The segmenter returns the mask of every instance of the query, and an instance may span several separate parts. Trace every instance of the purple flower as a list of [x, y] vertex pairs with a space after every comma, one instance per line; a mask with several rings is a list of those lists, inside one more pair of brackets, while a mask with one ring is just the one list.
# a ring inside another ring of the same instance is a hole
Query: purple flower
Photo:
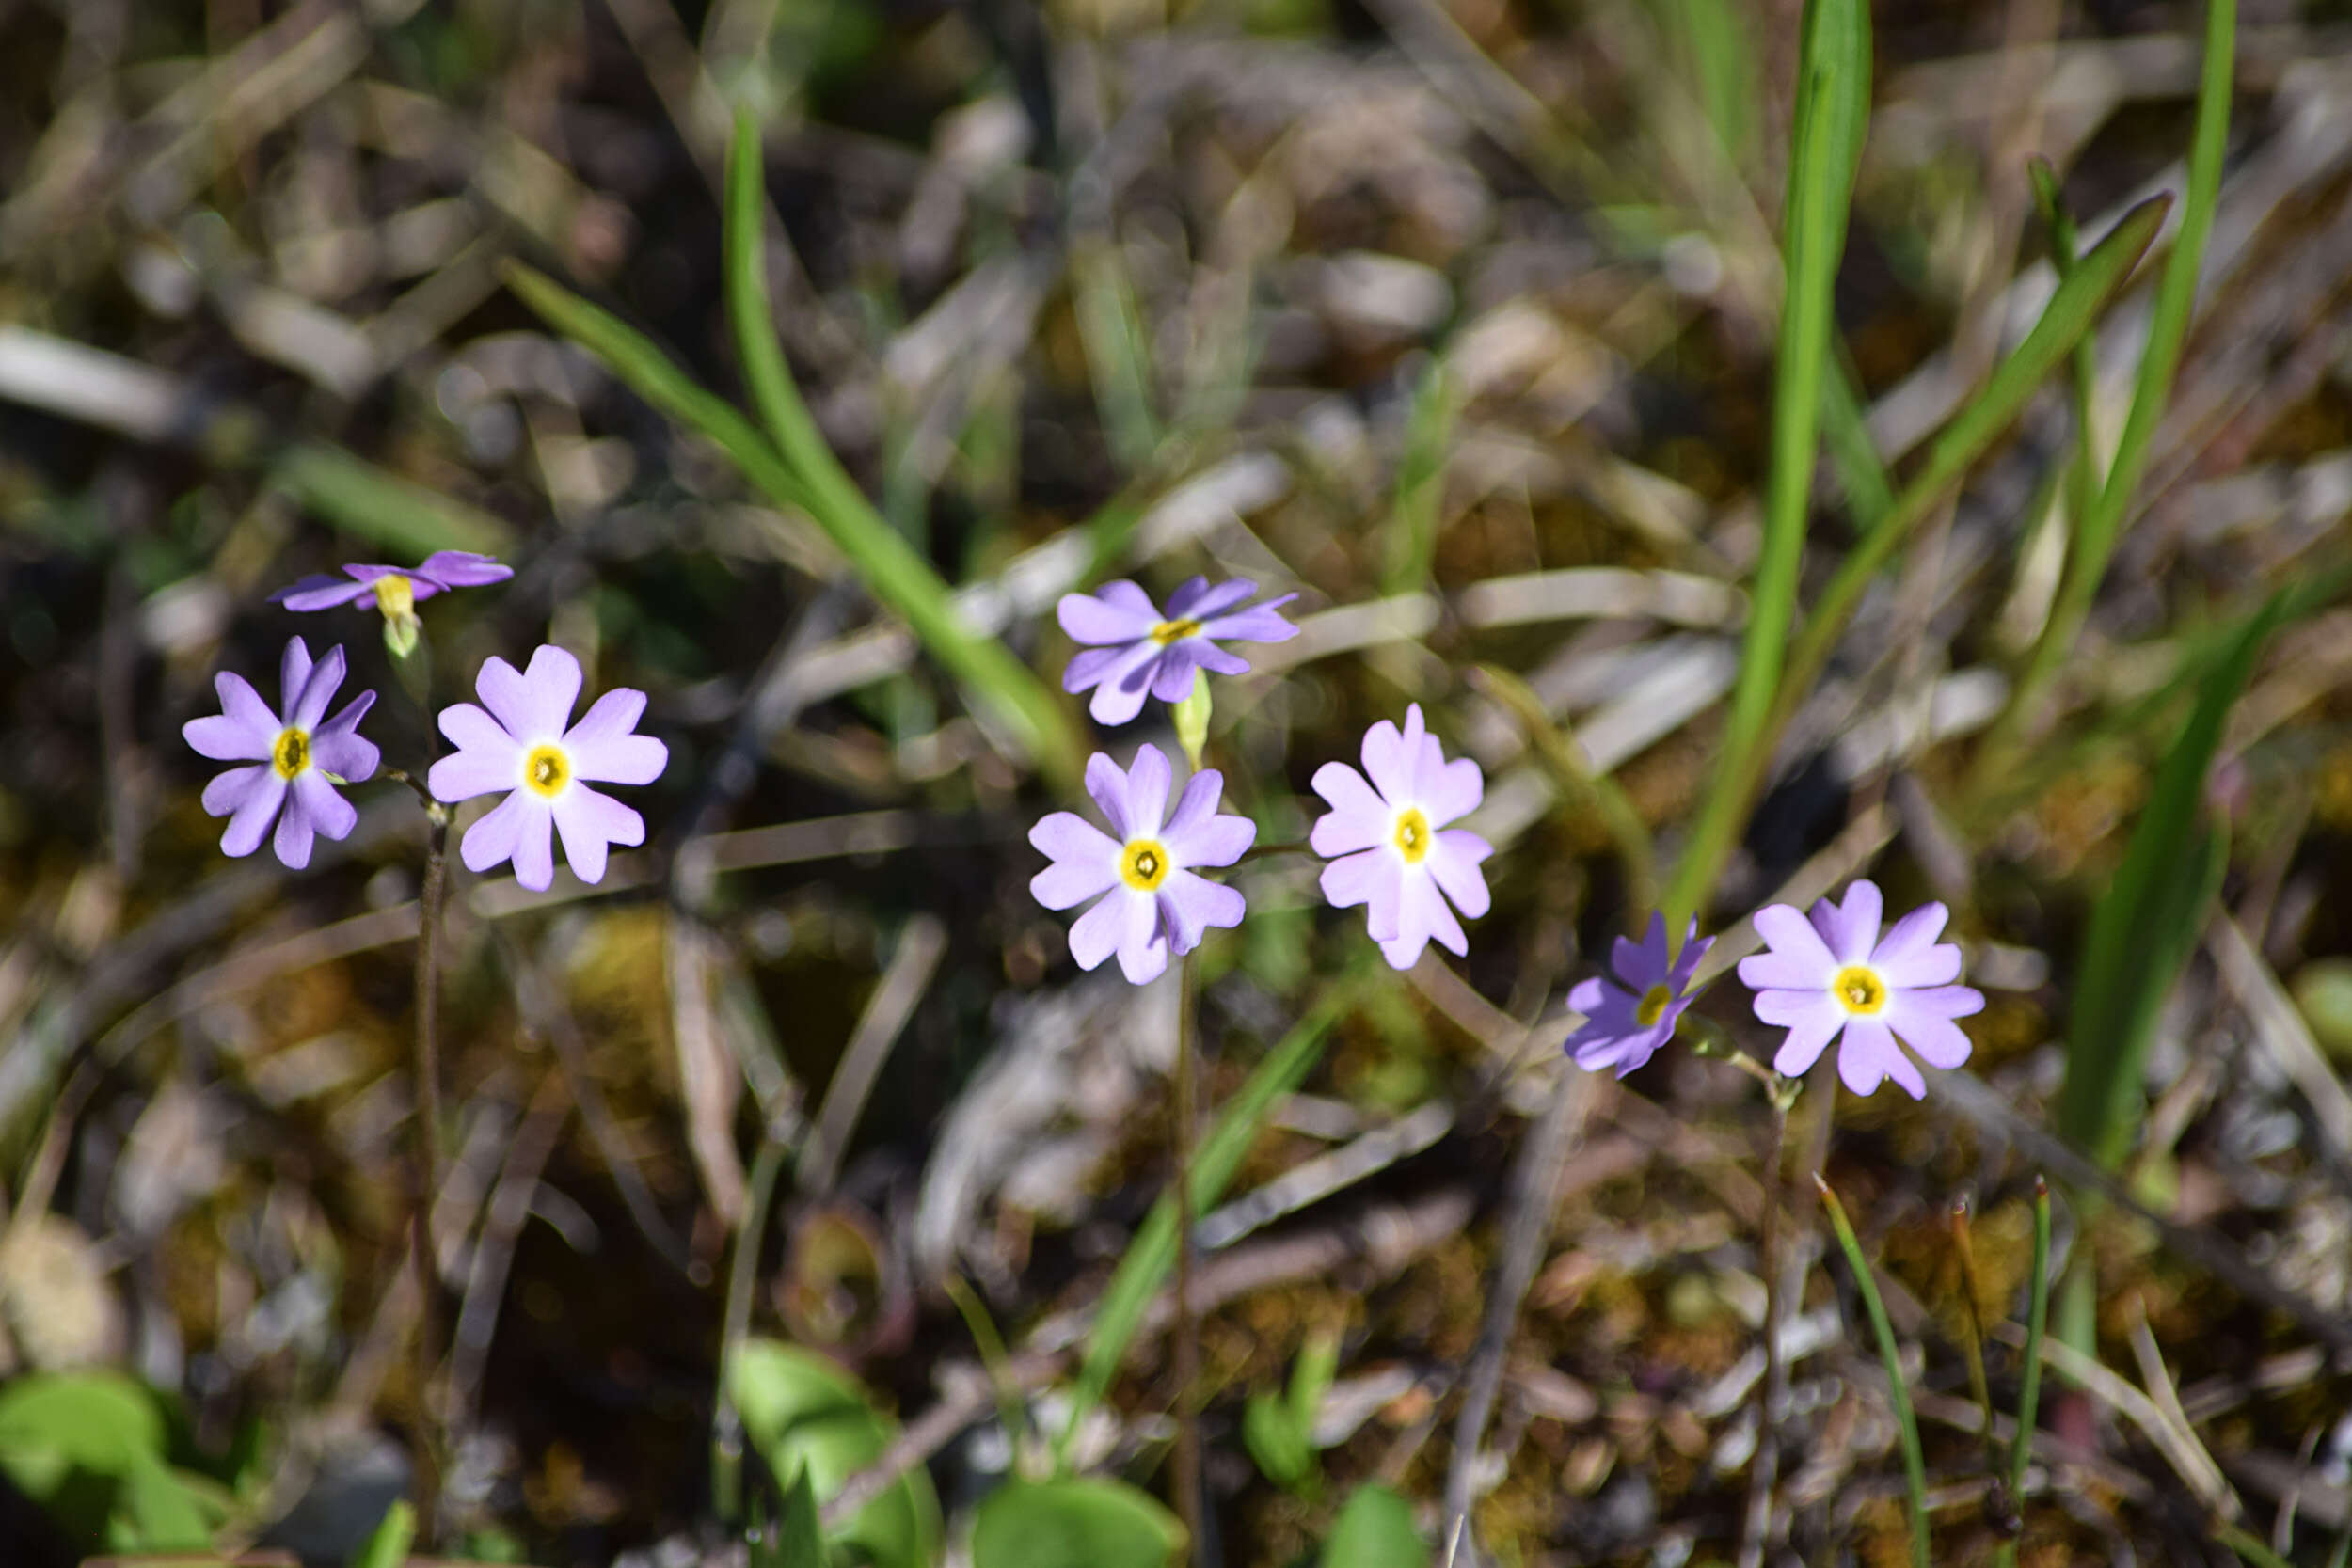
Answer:
[[1421, 708], [1412, 704], [1402, 734], [1385, 719], [1371, 725], [1362, 741], [1363, 774], [1343, 763], [1323, 764], [1311, 780], [1313, 788], [1335, 809], [1315, 823], [1309, 842], [1317, 854], [1337, 858], [1322, 871], [1322, 891], [1336, 908], [1369, 905], [1369, 930], [1394, 969], [1409, 968], [1432, 938], [1458, 956], [1467, 954], [1467, 940], [1448, 902], [1473, 919], [1487, 912], [1490, 898], [1479, 864], [1492, 852], [1489, 844], [1472, 832], [1445, 827], [1476, 807], [1484, 796], [1482, 771], [1470, 758], [1447, 762], [1438, 742], [1425, 734]]
[[339, 644], [314, 665], [299, 637], [287, 643], [281, 660], [282, 712], [273, 715], [249, 682], [226, 671], [215, 676], [223, 713], [189, 721], [182, 728], [188, 744], [208, 759], [253, 763], [218, 774], [206, 785], [201, 801], [208, 815], [230, 816], [220, 846], [226, 854], [240, 858], [257, 849], [274, 816], [278, 821], [273, 848], [285, 866], [299, 870], [308, 864], [315, 833], [342, 840], [357, 823], [357, 810], [336, 791], [334, 784], [363, 781], [374, 773], [380, 757], [377, 747], [356, 733], [375, 697], [364, 690], [330, 720], [320, 721], [345, 675], [345, 654]]
[[511, 858], [518, 883], [536, 892], [550, 886], [553, 873], [551, 830], [561, 834], [567, 862], [582, 882], [601, 881], [612, 844], [633, 846], [644, 843], [644, 821], [636, 811], [587, 786], [590, 782], [647, 784], [661, 774], [669, 755], [662, 741], [632, 733], [647, 701], [644, 691], [617, 688], [599, 697], [576, 725], [564, 728], [583, 684], [580, 667], [571, 653], [543, 644], [521, 673], [497, 656], [486, 659], [477, 676], [477, 691], [488, 708], [460, 702], [438, 714], [439, 729], [460, 750], [432, 765], [428, 782], [434, 797], [449, 804], [503, 790], [507, 798], [469, 828], [460, 846], [463, 863], [477, 874]]
[[413, 605], [446, 590], [491, 583], [511, 578], [512, 569], [485, 555], [456, 550], [440, 550], [431, 555], [413, 570], [388, 565], [357, 563], [342, 566], [343, 578], [326, 574], [308, 577], [270, 595], [271, 600], [297, 611], [317, 611], [366, 598], [390, 617], [411, 613]]
[[1932, 901], [1901, 917], [1881, 941], [1882, 894], [1873, 882], [1861, 879], [1850, 885], [1843, 908], [1820, 899], [1806, 917], [1788, 905], [1769, 906], [1753, 918], [1770, 951], [1740, 960], [1739, 977], [1756, 991], [1753, 1007], [1759, 1021], [1788, 1028], [1772, 1064], [1778, 1072], [1794, 1078], [1806, 1072], [1842, 1030], [1838, 1074], [1851, 1091], [1866, 1096], [1890, 1077], [1915, 1099], [1924, 1099], [1925, 1077], [1896, 1043], [1897, 1036], [1929, 1064], [1947, 1069], [1960, 1067], [1971, 1053], [1971, 1041], [1952, 1020], [1980, 1011], [1984, 1001], [1979, 990], [1955, 984], [1963, 963], [1957, 944], [1936, 942], [1948, 916], [1945, 905]]
[[1086, 786], [1112, 829], [1108, 837], [1074, 813], [1056, 812], [1035, 823], [1028, 840], [1054, 863], [1031, 879], [1031, 893], [1047, 910], [1064, 910], [1108, 893], [1072, 926], [1071, 952], [1083, 969], [1093, 970], [1115, 952], [1127, 980], [1139, 985], [1164, 973], [1171, 951], [1180, 956], [1197, 948], [1206, 928], [1237, 927], [1246, 910], [1241, 893], [1196, 875], [1193, 868], [1231, 866], [1254, 841], [1257, 827], [1247, 817], [1216, 814], [1223, 780], [1214, 768], [1193, 774], [1170, 816], [1163, 822], [1172, 778], [1169, 761], [1155, 746], [1140, 746], [1130, 770], [1123, 774], [1106, 754], [1095, 753], [1087, 765]]
[[1294, 637], [1299, 629], [1277, 612], [1296, 594], [1286, 594], [1253, 607], [1236, 608], [1255, 591], [1251, 582], [1235, 578], [1211, 587], [1205, 578], [1196, 576], [1174, 591], [1164, 618], [1142, 589], [1128, 579], [1106, 582], [1096, 594], [1068, 594], [1057, 602], [1057, 617], [1065, 633], [1087, 647], [1073, 657], [1063, 677], [1064, 689], [1073, 693], [1094, 688], [1089, 712], [1102, 724], [1121, 725], [1137, 717], [1148, 692], [1169, 704], [1181, 702], [1193, 690], [1195, 667], [1226, 675], [1247, 673], [1248, 661], [1216, 646], [1216, 639], [1276, 642]]
[[1697, 939], [1697, 924], [1692, 921], [1679, 958], [1670, 958], [1663, 915], [1656, 912], [1640, 945], [1619, 936], [1613, 946], [1613, 976], [1590, 977], [1569, 991], [1568, 1006], [1587, 1015], [1587, 1022], [1564, 1044], [1580, 1067], [1591, 1071], [1613, 1067], [1621, 1079], [1642, 1066], [1673, 1037], [1678, 1017], [1692, 999], [1685, 993], [1696, 966], [1715, 939]]

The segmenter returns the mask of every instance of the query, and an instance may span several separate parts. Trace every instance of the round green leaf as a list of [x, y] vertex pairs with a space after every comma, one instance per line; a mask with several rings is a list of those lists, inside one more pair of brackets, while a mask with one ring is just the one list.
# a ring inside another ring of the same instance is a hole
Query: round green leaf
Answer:
[[1184, 1526], [1155, 1499], [1130, 1485], [1106, 1480], [1080, 1478], [1044, 1482], [1010, 1481], [982, 1502], [976, 1522], [972, 1546], [975, 1568], [1165, 1568], [1186, 1544]]

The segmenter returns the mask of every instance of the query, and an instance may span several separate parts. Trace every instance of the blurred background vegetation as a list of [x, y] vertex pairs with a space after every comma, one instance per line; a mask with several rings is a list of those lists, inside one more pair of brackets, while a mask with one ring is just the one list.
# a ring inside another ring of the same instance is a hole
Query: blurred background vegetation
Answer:
[[[1323, 910], [1304, 857], [1275, 855], [1235, 877], [1252, 901], [1203, 951], [1204, 1050], [1221, 1103], [1322, 996], [1333, 1024], [1203, 1225], [1213, 1561], [1305, 1561], [1366, 1480], [1393, 1487], [1438, 1541], [1450, 1475], [1470, 1496], [1474, 1539], [1519, 1563], [1731, 1561], [1756, 1434], [1768, 1111], [1739, 1075], [1671, 1050], [1622, 1085], [1563, 1072], [1561, 995], [1653, 899], [1699, 805], [1731, 689], [1760, 534], [1799, 7], [1794, 0], [0, 0], [0, 1508], [12, 1562], [69, 1561], [194, 1530], [342, 1560], [405, 1485], [420, 1419], [400, 1159], [421, 841], [415, 803], [395, 784], [356, 790], [362, 825], [307, 872], [223, 859], [181, 739], [216, 669], [262, 678], [288, 635], [346, 643], [390, 764], [421, 768], [434, 740], [359, 611], [294, 617], [265, 602], [294, 578], [345, 562], [492, 550], [517, 568], [425, 607], [436, 706], [543, 640], [635, 688], [673, 765], [636, 800], [652, 840], [595, 890], [459, 878], [444, 1012], [450, 1177], [436, 1196], [442, 1321], [453, 1326], [450, 1544], [553, 1565], [741, 1559], [714, 1521], [712, 1438], [736, 1234], [752, 1234], [734, 1331], [822, 1353], [779, 1364], [842, 1471], [915, 1421], [949, 1536], [1003, 1480], [1023, 1407], [1058, 1432], [1081, 1314], [1168, 1174], [1167, 989], [1078, 974], [1023, 838], [1072, 803], [914, 640], [810, 515], [754, 487], [507, 286], [519, 261], [633, 325], [706, 387], [746, 389], [722, 302], [726, 150], [739, 108], [759, 125], [774, 328], [818, 427], [880, 515], [952, 586], [967, 621], [1054, 684], [1068, 653], [1052, 600], [1106, 576], [1157, 592], [1200, 570], [1297, 593], [1305, 633], [1224, 688], [1216, 742], [1233, 808], [1301, 840], [1307, 778], [1422, 702], [1486, 774], [1492, 912], [1466, 961], [1369, 971], [1360, 919]], [[1915, 1363], [1943, 1556], [1989, 1561], [1996, 1537], [1946, 1212], [1971, 1196], [1989, 1325], [2020, 1317], [2032, 1177], [2052, 1117], [2091, 915], [2219, 648], [2277, 589], [2292, 608], [2192, 771], [2192, 809], [2218, 836], [2217, 890], [2165, 963], [2132, 944], [2102, 960], [2147, 1015], [2123, 1180], [2170, 1228], [2059, 1227], [2100, 1257], [2097, 1346], [2162, 1431], [2097, 1381], [2054, 1392], [2023, 1560], [2210, 1562], [2206, 1521], [2241, 1511], [2294, 1561], [2321, 1562], [2352, 1515], [2352, 12], [2333, 0], [2247, 0], [2225, 161], [2185, 356], [2111, 567], [2044, 689], [2002, 718], [2062, 596], [2078, 410], [2111, 447], [2128, 406], [2155, 265], [2111, 312], [2090, 357], [2054, 380], [1866, 596], [1702, 915], [1707, 928], [1867, 871], [1896, 908], [1940, 897], [1989, 1002], [1961, 1089], [1839, 1102], [1830, 1169]], [[2203, 8], [2169, 0], [1890, 0], [1875, 8], [1872, 109], [1835, 307], [1850, 415], [1828, 421], [1804, 582], [1813, 594], [2056, 281], [2028, 159], [2094, 240], [2134, 198], [2182, 189]], [[1896, 1433], [1846, 1275], [1815, 1268], [1797, 1306], [1781, 1417], [1783, 1547], [1807, 1562], [1900, 1560]], [[1079, 1457], [1163, 1493], [1175, 1398], [1157, 1326], [1082, 1429]], [[1510, 1227], [1531, 1205], [1523, 1307], [1502, 1316], [1502, 1392], [1481, 1433], [1457, 1429]], [[26, 1391], [121, 1439], [45, 1493]], [[2019, 1374], [1994, 1325], [1985, 1354], [2004, 1411]], [[1248, 1408], [1301, 1386], [1303, 1433]], [[1730, 993], [1701, 1007], [1760, 1051]], [[1980, 766], [1995, 722], [2017, 727], [2000, 767]]]

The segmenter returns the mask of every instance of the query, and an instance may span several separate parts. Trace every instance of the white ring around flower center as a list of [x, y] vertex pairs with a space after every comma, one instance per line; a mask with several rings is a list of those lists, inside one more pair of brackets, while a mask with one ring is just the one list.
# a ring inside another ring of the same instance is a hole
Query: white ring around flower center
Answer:
[[1165, 847], [1153, 838], [1130, 841], [1123, 848], [1120, 864], [1120, 876], [1128, 887], [1142, 892], [1153, 892], [1166, 879], [1171, 867]]

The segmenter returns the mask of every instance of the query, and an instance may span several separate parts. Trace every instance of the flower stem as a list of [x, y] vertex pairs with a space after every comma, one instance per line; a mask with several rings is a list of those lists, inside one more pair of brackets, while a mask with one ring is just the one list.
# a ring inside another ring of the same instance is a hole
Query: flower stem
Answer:
[[435, 1388], [442, 1346], [437, 1304], [437, 1269], [430, 1217], [441, 1183], [437, 1134], [441, 1115], [437, 1022], [438, 989], [437, 946], [446, 892], [446, 847], [449, 820], [446, 809], [429, 801], [427, 852], [420, 900], [416, 977], [415, 1095], [411, 1159], [411, 1243], [419, 1297], [418, 1340], [417, 1508], [421, 1538], [429, 1543], [437, 1539], [440, 1452], [447, 1434], [440, 1429], [444, 1412]]
[[1199, 1336], [1191, 1297], [1194, 1214], [1191, 1181], [1196, 1090], [1195, 1005], [1198, 977], [1197, 952], [1185, 955], [1181, 971], [1175, 1065], [1172, 1144], [1176, 1198], [1175, 1322], [1174, 1343], [1178, 1431], [1174, 1460], [1174, 1485], [1179, 1514], [1188, 1534], [1188, 1560], [1198, 1565], [1205, 1562], [1200, 1436], [1194, 1390], [1199, 1375]]
[[1777, 1478], [1779, 1452], [1774, 1418], [1783, 1374], [1779, 1354], [1780, 1323], [1782, 1308], [1779, 1217], [1784, 1193], [1783, 1173], [1789, 1105], [1776, 1093], [1771, 1099], [1772, 1125], [1768, 1155], [1763, 1170], [1759, 1255], [1766, 1293], [1763, 1330], [1764, 1367], [1757, 1387], [1756, 1445], [1752, 1464], [1740, 1556], [1741, 1563], [1761, 1563], [1767, 1544], [1772, 1496]]
[[1911, 1528], [1911, 1556], [1915, 1568], [1931, 1568], [1930, 1539], [1923, 1456], [1915, 1416], [1896, 1338], [1867, 1261], [1841, 1204], [1818, 1169], [1813, 1179], [1836, 1238], [1851, 1270], [1876, 1339], [1885, 1371], [1904, 1464]]

